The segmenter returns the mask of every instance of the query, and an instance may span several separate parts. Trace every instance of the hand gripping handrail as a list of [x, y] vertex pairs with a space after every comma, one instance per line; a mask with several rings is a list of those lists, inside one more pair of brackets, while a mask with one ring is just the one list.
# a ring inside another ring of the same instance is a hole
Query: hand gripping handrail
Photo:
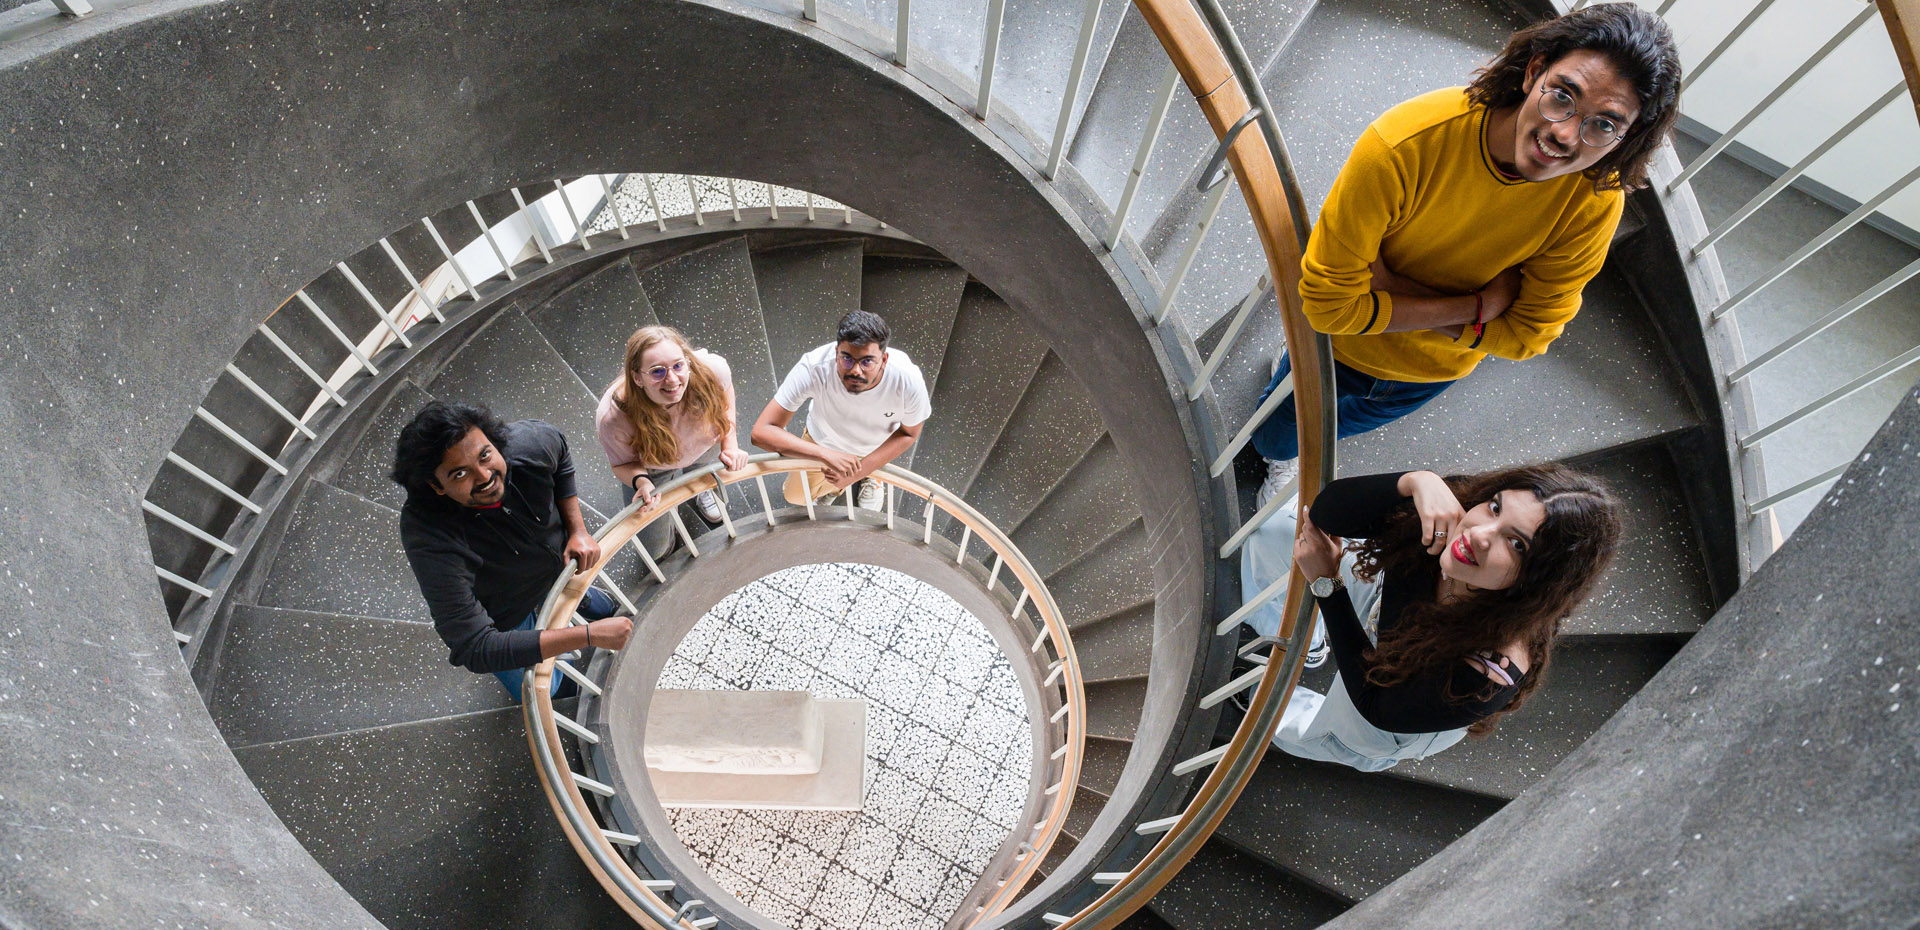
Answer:
[[[995, 554], [991, 583], [1022, 588], [1009, 619], [1020, 619], [1031, 602], [1043, 626], [1031, 649], [1037, 654], [1051, 643], [1053, 657], [1042, 691], [1044, 697], [1060, 686], [1060, 707], [1050, 716], [1049, 725], [1064, 724], [1061, 750], [1049, 760], [1046, 811], [1023, 842], [1014, 868], [984, 903], [977, 920], [992, 916], [1012, 901], [1063, 832], [1083, 761], [1087, 719], [1084, 681], [1063, 615], [1037, 570], [1004, 532], [953, 492], [908, 470], [889, 465], [870, 475], [887, 489], [885, 514], [866, 517], [894, 529], [894, 490], [922, 498], [928, 528], [938, 512], [946, 514], [966, 528], [965, 541], [977, 537]], [[655, 930], [677, 927], [698, 930], [714, 925], [715, 917], [692, 919], [692, 901], [676, 909], [655, 892], [665, 883], [638, 875], [613, 846], [639, 843], [640, 838], [608, 831], [597, 824], [582, 789], [604, 796], [612, 788], [573, 772], [560, 739], [562, 728], [579, 736], [579, 725], [557, 714], [549, 691], [556, 671], [596, 688], [580, 672], [556, 658], [543, 661], [528, 671], [523, 707], [530, 745], [543, 788], [570, 842], [598, 881], [639, 925]], [[770, 504], [764, 485], [768, 475], [821, 470], [821, 462], [767, 454], [753, 457], [742, 470], [726, 473], [718, 463], [684, 474], [661, 487], [654, 505], [634, 504], [617, 514], [595, 535], [602, 546], [601, 560], [579, 575], [563, 569], [540, 608], [538, 629], [560, 629], [574, 622], [574, 609], [617, 550], [655, 520], [669, 515], [700, 492], [711, 490], [725, 498], [727, 485], [753, 480], [759, 487], [762, 504]], [[807, 507], [809, 521], [834, 519], [832, 508]], [[860, 512], [848, 510], [849, 521], [862, 524]], [[736, 521], [728, 519], [726, 533], [737, 536]], [[902, 536], [928, 542], [932, 533]], [[764, 513], [769, 526], [777, 525], [774, 511]], [[964, 560], [968, 552], [963, 541], [957, 557]], [[1002, 582], [1002, 570], [1013, 577]]]

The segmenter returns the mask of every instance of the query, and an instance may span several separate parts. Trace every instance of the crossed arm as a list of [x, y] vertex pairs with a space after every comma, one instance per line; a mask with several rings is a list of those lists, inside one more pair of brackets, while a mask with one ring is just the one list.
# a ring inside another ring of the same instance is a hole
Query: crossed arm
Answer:
[[822, 462], [824, 475], [836, 489], [844, 489], [890, 462], [910, 448], [920, 434], [925, 423], [899, 427], [874, 451], [863, 456], [832, 450], [788, 432], [786, 428], [794, 413], [781, 406], [778, 401], [769, 401], [755, 422], [750, 435], [752, 442], [761, 448], [787, 456], [816, 459]]

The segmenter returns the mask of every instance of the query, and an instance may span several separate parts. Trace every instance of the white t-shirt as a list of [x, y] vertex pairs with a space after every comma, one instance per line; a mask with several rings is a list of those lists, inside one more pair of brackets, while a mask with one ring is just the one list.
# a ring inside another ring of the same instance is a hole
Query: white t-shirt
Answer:
[[878, 385], [856, 395], [847, 391], [839, 375], [837, 343], [828, 343], [806, 353], [792, 368], [773, 397], [788, 412], [797, 412], [805, 401], [813, 401], [806, 429], [816, 443], [833, 450], [864, 457], [880, 446], [897, 428], [918, 426], [931, 414], [930, 396], [921, 372], [901, 349], [887, 348], [885, 369]]

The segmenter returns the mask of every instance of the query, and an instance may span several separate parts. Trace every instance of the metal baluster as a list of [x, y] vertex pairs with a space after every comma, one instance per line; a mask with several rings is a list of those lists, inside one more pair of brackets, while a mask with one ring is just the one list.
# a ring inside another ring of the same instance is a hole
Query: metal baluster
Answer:
[[969, 525], [963, 525], [963, 535], [958, 548], [955, 559], [955, 563], [958, 564], [964, 559], [967, 553], [967, 549], [971, 541], [972, 533], [972, 527]]
[[1752, 24], [1772, 6], [1775, 0], [1761, 0], [1757, 4], [1702, 61], [1684, 76], [1681, 85], [1681, 90], [1683, 94], [1731, 45], [1739, 39]]
[[[1150, 835], [1167, 832], [1180, 821], [1181, 814], [1168, 817], [1140, 823], [1135, 828], [1137, 835]], [[1060, 915], [1044, 914], [1042, 918], [1051, 919]], [[1063, 917], [1056, 921], [1050, 921], [1056, 923], [1063, 923], [1066, 919]]]
[[595, 696], [603, 695], [602, 688], [566, 660], [556, 660], [555, 665], [556, 669], [576, 683], [580, 689]]
[[815, 207], [815, 195], [808, 191], [806, 200], [807, 212], [807, 217], [809, 222], [813, 222], [816, 220]]
[[1279, 405], [1292, 393], [1294, 372], [1290, 372], [1257, 410], [1212, 464], [1210, 474], [1217, 478], [1229, 466], [1234, 458], [1250, 439], [1253, 433]]
[[844, 216], [844, 222], [850, 224], [853, 222], [853, 211], [850, 205], [843, 204]]
[[1005, 557], [996, 550], [994, 562], [987, 585], [987, 591], [993, 591], [997, 584], [998, 575], [1002, 572]]
[[1869, 216], [1885, 202], [1920, 178], [1920, 167], [1917, 167], [1807, 243], [1803, 247], [1748, 285], [1713, 311], [1712, 320], [1717, 321], [1750, 298], [1789, 272], [1803, 261]]
[[280, 475], [285, 477], [290, 473], [286, 467], [202, 407], [195, 407], [194, 416], [211, 426], [242, 449]]
[[83, 18], [95, 11], [88, 0], [52, 0], [55, 7], [62, 15], [73, 18]]
[[233, 364], [229, 362], [224, 370], [243, 385], [247, 390], [307, 439], [317, 439], [317, 434], [289, 410]]
[[664, 574], [653, 557], [646, 549], [645, 545], [641, 543], [636, 535], [632, 540], [633, 545], [642, 562], [658, 583], [663, 585], [666, 581]]
[[674, 527], [691, 556], [697, 558], [700, 553], [681, 515], [677, 506], [668, 512]]
[[1023, 590], [1017, 599], [1016, 604], [1012, 611], [1009, 615], [1009, 619], [1015, 619], [1020, 616], [1030, 596], [1031, 591]]
[[666, 229], [665, 218], [661, 209], [654, 183], [650, 174], [643, 174], [642, 179], [649, 203], [655, 214], [657, 229], [663, 233]]
[[622, 239], [626, 240], [631, 238], [626, 221], [620, 208], [614, 191], [605, 174], [598, 174], [597, 177], [603, 190], [608, 208], [615, 215], [617, 229]]
[[1228, 558], [1286, 502], [1294, 497], [1298, 487], [1298, 474], [1290, 480], [1264, 504], [1260, 506], [1220, 548], [1219, 558]]
[[1065, 664], [1064, 660], [1056, 660], [1049, 668], [1049, 674], [1043, 682], [1043, 687], [1051, 687], [1064, 676], [1065, 668]]
[[1164, 323], [1171, 313], [1185, 277], [1190, 270], [1232, 183], [1224, 180], [1209, 193], [1200, 218], [1183, 254], [1163, 291], [1161, 306], [1154, 318], [1156, 324]]
[[237, 548], [197, 527], [191, 523], [163, 509], [149, 501], [143, 500], [140, 505], [144, 511], [179, 529], [198, 540], [211, 546], [228, 556], [237, 555]]
[[324, 311], [302, 291], [295, 291], [295, 296], [349, 352], [354, 359], [372, 375], [378, 375], [379, 371], [359, 348], [332, 320]]
[[1286, 590], [1291, 573], [1281, 576], [1219, 623], [1216, 628], [1216, 633], [1224, 634], [1233, 629], [1246, 617]]
[[1768, 496], [1747, 506], [1750, 515], [1760, 514], [1785, 500], [1805, 492], [1819, 485], [1837, 478], [1852, 465], [1850, 460], [1774, 494]]
[[1173, 63], [1169, 61], [1157, 91], [1145, 130], [1112, 223], [1103, 243], [1109, 251], [1115, 247], [1122, 232], [1167, 114], [1178, 78], [1178, 71]]
[[1197, 400], [1210, 385], [1210, 381], [1236, 343], [1255, 307], [1263, 297], [1269, 285], [1268, 276], [1263, 273], [1247, 296], [1241, 302], [1221, 339], [1186, 392], [1189, 401]]
[[566, 190], [564, 182], [556, 178], [554, 185], [557, 193], [570, 220], [576, 227], [576, 235], [575, 240], [580, 246], [583, 251], [590, 251], [592, 246], [588, 243], [586, 230]]
[[466, 205], [472, 217], [481, 231], [484, 238], [500, 263], [509, 281], [517, 280], [510, 261], [494, 235], [491, 227], [483, 217], [474, 201], [468, 200]]
[[434, 225], [429, 217], [423, 217], [421, 221], [438, 249], [461, 283], [467, 296], [477, 301], [478, 294], [467, 274]]
[[411, 348], [411, 341], [389, 315], [379, 302], [364, 285], [353, 271], [343, 263], [336, 263], [336, 268], [348, 281], [354, 290], [360, 295], [383, 325], [404, 347]]
[[767, 488], [764, 474], [755, 475], [755, 478], [763, 505], [768, 526], [771, 527], [775, 525], [774, 509]]
[[627, 611], [630, 616], [637, 613], [637, 608], [616, 583], [607, 579], [603, 574], [597, 579], [604, 582], [603, 586], [621, 605], [623, 609]]
[[[1806, 172], [1811, 165], [1896, 100], [1906, 96], [1906, 84], [1897, 81], [1881, 97], [1761, 191], [1693, 247], [1691, 254], [1697, 255], [1725, 236]], [[1667, 190], [1671, 191], [1678, 185], [1670, 184]]]
[[729, 176], [726, 180], [732, 219], [736, 223], [741, 221], [739, 201], [736, 180]]
[[929, 490], [923, 514], [924, 523], [923, 532], [923, 545], [930, 546], [934, 528], [935, 514], [937, 493]]
[[855, 500], [856, 496], [853, 485], [849, 485], [845, 492], [845, 506], [847, 517], [850, 522], [856, 521]]
[[1839, 46], [1876, 15], [1876, 7], [1867, 4], [1858, 15], [1770, 92], [1751, 108], [1678, 175], [1668, 189], [1688, 181], [1724, 150], [1762, 113], [1800, 81], [1805, 75], [1822, 62]]
[[779, 218], [779, 210], [777, 202], [775, 186], [770, 183], [766, 183], [769, 204], [769, 216], [771, 220], [777, 221]]
[[813, 492], [813, 486], [809, 472], [803, 471], [799, 473], [802, 484], [803, 496], [809, 521], [817, 520], [816, 503]]
[[258, 329], [263, 336], [331, 399], [339, 406], [345, 406], [344, 397], [324, 378], [308, 364], [283, 340], [263, 322]]
[[173, 452], [167, 452], [166, 461], [170, 462], [255, 515], [263, 514], [263, 508], [225, 483]]
[[975, 115], [982, 120], [987, 119], [991, 100], [991, 89], [999, 42], [1001, 37], [1006, 0], [989, 0], [980, 70], [980, 79], [976, 102]]
[[692, 204], [693, 216], [697, 226], [704, 226], [704, 220], [702, 204], [693, 176], [687, 174], [684, 178]]
[[188, 590], [204, 598], [211, 599], [214, 594], [211, 590], [181, 576], [156, 565], [155, 569], [158, 577]]
[[817, 0], [804, 0], [803, 9], [803, 19], [808, 22], [813, 23], [818, 21]]
[[910, 0], [897, 0], [897, 12], [895, 64], [903, 68], [907, 66], [908, 59]]
[[1050, 636], [1050, 629], [1043, 627], [1030, 647], [1030, 653], [1038, 653], [1046, 644]]
[[1254, 668], [1201, 698], [1198, 707], [1202, 709], [1209, 709], [1223, 702], [1233, 695], [1256, 686], [1268, 670], [1263, 666]]
[[554, 716], [557, 725], [582, 741], [591, 744], [598, 744], [600, 740], [599, 736], [570, 718], [556, 712]]
[[1054, 179], [1064, 159], [1067, 147], [1067, 135], [1072, 114], [1086, 70], [1103, 0], [1086, 0], [1077, 44], [1055, 128], [1049, 158], [1043, 175], [1050, 181]]
[[556, 261], [539, 233], [539, 224], [534, 218], [520, 190], [516, 187], [509, 189], [522, 215], [526, 217], [530, 232], [530, 236], [546, 263], [550, 264]]
[[721, 481], [716, 472], [714, 492], [719, 502], [723, 528], [730, 539], [737, 538], [737, 532], [730, 515], [730, 502], [727, 492], [725, 483]]
[[1920, 272], [1920, 260], [1916, 260], [1888, 276], [1838, 308], [1784, 341], [1751, 360], [1728, 375], [1729, 384], [1738, 382], [1756, 369], [1809, 340], [1819, 333], [1838, 323]]
[[1176, 764], [1172, 769], [1172, 774], [1177, 777], [1186, 775], [1220, 761], [1231, 747], [1231, 743], [1220, 746]]
[[1664, 0], [1655, 12], [1657, 16], [1664, 18], [1668, 12], [1675, 4], [1678, 0]]
[[1769, 436], [1867, 387], [1920, 360], [1920, 346], [1916, 346], [1900, 356], [1885, 363], [1774, 422], [1739, 440], [1741, 449], [1748, 449]]
[[445, 318], [434, 301], [428, 298], [418, 280], [401, 259], [389, 241], [383, 237], [379, 243], [396, 269], [400, 272], [418, 303], [425, 307], [437, 321], [444, 322]]

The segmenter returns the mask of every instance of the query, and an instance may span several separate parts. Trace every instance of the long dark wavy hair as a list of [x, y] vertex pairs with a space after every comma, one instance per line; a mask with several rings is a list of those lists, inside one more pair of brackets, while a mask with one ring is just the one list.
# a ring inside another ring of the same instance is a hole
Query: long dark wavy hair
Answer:
[[[1425, 551], [1420, 520], [1409, 501], [1402, 504], [1377, 536], [1357, 544], [1357, 574], [1370, 580], [1385, 572], [1413, 580], [1418, 594], [1391, 632], [1368, 654], [1374, 665], [1367, 680], [1381, 686], [1394, 685], [1430, 669], [1452, 665], [1475, 653], [1500, 652], [1515, 641], [1525, 642], [1530, 666], [1516, 697], [1501, 711], [1473, 724], [1469, 732], [1479, 738], [1492, 732], [1499, 718], [1523, 705], [1545, 679], [1561, 622], [1587, 598], [1615, 554], [1622, 531], [1617, 499], [1596, 478], [1557, 464], [1543, 464], [1444, 479], [1466, 511], [1487, 503], [1500, 491], [1529, 491], [1540, 501], [1546, 513], [1526, 552], [1513, 585], [1500, 590], [1477, 590], [1443, 605], [1431, 595], [1439, 583], [1439, 560]], [[1490, 697], [1496, 686], [1490, 681], [1478, 694], [1448, 695], [1454, 701]]]
[[1662, 19], [1628, 1], [1595, 5], [1529, 26], [1513, 34], [1500, 54], [1477, 72], [1466, 93], [1473, 102], [1492, 110], [1511, 108], [1527, 101], [1531, 95], [1525, 86], [1529, 63], [1541, 59], [1543, 71], [1571, 52], [1584, 49], [1602, 53], [1636, 90], [1641, 113], [1610, 152], [1582, 173], [1592, 181], [1596, 191], [1616, 189], [1634, 190], [1647, 186], [1647, 165], [1677, 119], [1682, 69], [1672, 34]]

